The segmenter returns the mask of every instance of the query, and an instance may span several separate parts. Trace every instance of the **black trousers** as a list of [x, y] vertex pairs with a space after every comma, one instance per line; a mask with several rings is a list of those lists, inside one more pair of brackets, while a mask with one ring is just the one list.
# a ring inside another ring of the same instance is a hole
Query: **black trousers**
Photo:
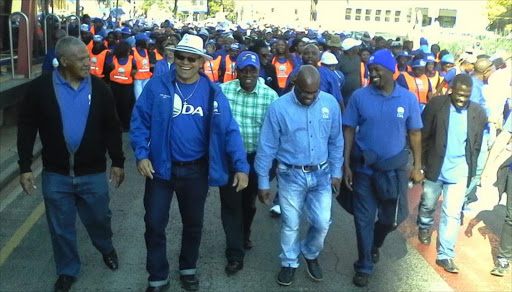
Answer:
[[[256, 201], [258, 190], [258, 177], [254, 168], [254, 162], [256, 153], [251, 153], [246, 156], [250, 165], [249, 182], [247, 187], [240, 192], [236, 192], [236, 187], [232, 187], [233, 176], [231, 176], [227, 185], [220, 188], [221, 210], [221, 218], [226, 237], [226, 258], [230, 261], [243, 261], [245, 252], [243, 248], [244, 242], [250, 240], [252, 223], [253, 223], [256, 211]], [[275, 177], [275, 162], [270, 172], [270, 181]]]
[[116, 108], [121, 124], [123, 130], [126, 130], [130, 128], [130, 123], [132, 110], [135, 102], [134, 91], [133, 84], [121, 84], [114, 82], [110, 82], [110, 86], [113, 94]]

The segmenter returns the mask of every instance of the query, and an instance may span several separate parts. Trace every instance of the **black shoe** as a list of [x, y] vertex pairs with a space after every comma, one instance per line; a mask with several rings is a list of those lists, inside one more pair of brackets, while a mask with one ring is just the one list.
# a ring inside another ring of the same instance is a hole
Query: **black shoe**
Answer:
[[233, 261], [229, 261], [225, 268], [225, 272], [226, 272], [228, 276], [236, 274], [239, 271], [243, 269], [243, 262]]
[[253, 242], [250, 240], [246, 240], [244, 243], [244, 249], [247, 250], [251, 250], [254, 246]]
[[180, 278], [181, 287], [185, 290], [188, 291], [195, 291], [199, 290], [199, 281], [195, 275], [181, 275]]
[[307, 271], [310, 277], [315, 281], [322, 281], [323, 279], [323, 275], [322, 270], [319, 264], [317, 259], [310, 260], [306, 258], [304, 258], [307, 264]]
[[353, 278], [353, 284], [358, 287], [365, 287], [368, 285], [369, 277], [371, 275], [361, 272], [356, 272], [356, 273]]
[[66, 292], [70, 290], [72, 285], [76, 280], [76, 278], [68, 275], [59, 275], [59, 276], [54, 286], [54, 291], [57, 292]]
[[285, 286], [288, 286], [292, 284], [296, 268], [286, 267], [282, 267], [277, 280], [278, 284]]
[[110, 253], [106, 254], [103, 255], [103, 260], [105, 264], [109, 269], [113, 270], [117, 270], [118, 268], [118, 257], [116, 252], [114, 248]]
[[459, 269], [458, 268], [454, 263], [453, 259], [443, 259], [441, 260], [437, 259], [436, 262], [436, 264], [444, 268], [445, 271], [452, 273], [459, 273]]
[[169, 288], [170, 284], [170, 282], [168, 282], [164, 285], [155, 287], [150, 286], [149, 285], [145, 291], [146, 292], [161, 292], [165, 291]]
[[418, 239], [422, 244], [429, 245], [431, 242], [431, 236], [430, 229], [428, 228], [423, 228], [425, 229], [419, 228], [418, 235]]
[[380, 258], [380, 252], [379, 248], [374, 247], [373, 249], [372, 247], [371, 253], [371, 257], [372, 263], [376, 264], [377, 263], [379, 262]]

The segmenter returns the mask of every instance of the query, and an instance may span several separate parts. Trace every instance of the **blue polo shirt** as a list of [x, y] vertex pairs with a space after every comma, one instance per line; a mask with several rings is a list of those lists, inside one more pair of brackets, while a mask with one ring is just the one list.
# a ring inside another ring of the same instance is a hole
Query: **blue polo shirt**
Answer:
[[[343, 98], [339, 84], [340, 84], [340, 80], [332, 70], [322, 66], [317, 67], [321, 80], [320, 86], [320, 90], [328, 93], [334, 96], [338, 102], [343, 101]], [[295, 66], [289, 76], [287, 80], [287, 88], [290, 81], [290, 77], [298, 74], [300, 66]], [[343, 76], [343, 83], [345, 82], [345, 78]]]
[[68, 148], [70, 152], [75, 152], [79, 147], [84, 134], [89, 112], [91, 100], [91, 77], [89, 76], [81, 81], [77, 89], [75, 90], [68, 81], [64, 79], [58, 70], [54, 70], [53, 73], [53, 81], [55, 93], [58, 101], [62, 120], [63, 130], [64, 137]]
[[354, 91], [345, 111], [343, 121], [343, 126], [360, 127], [355, 136], [355, 143], [363, 150], [371, 150], [377, 154], [378, 160], [383, 160], [394, 156], [404, 149], [406, 145], [407, 130], [419, 130], [423, 127], [418, 100], [414, 94], [395, 83], [395, 90], [388, 96], [383, 95], [381, 91], [376, 88], [372, 85]]
[[490, 108], [487, 107], [485, 97], [484, 97], [482, 89], [484, 85], [483, 81], [473, 76], [470, 78], [472, 78], [473, 84], [470, 99], [471, 101], [482, 106], [485, 110], [488, 117], [489, 117], [491, 113]]
[[467, 140], [467, 109], [458, 110], [452, 105], [450, 105], [449, 120], [447, 136], [447, 143], [445, 157], [442, 166], [439, 178], [438, 179], [446, 183], [450, 183], [451, 184], [459, 182], [462, 177], [467, 177], [469, 171], [466, 159], [466, 151], [465, 151]]

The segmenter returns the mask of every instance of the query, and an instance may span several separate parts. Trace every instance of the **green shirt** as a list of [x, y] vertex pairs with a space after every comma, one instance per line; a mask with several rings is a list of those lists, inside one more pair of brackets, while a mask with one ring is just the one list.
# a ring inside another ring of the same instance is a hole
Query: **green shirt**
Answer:
[[228, 99], [234, 118], [238, 122], [245, 149], [247, 153], [251, 153], [256, 152], [257, 148], [261, 129], [265, 116], [267, 110], [269, 106], [274, 100], [278, 99], [278, 94], [259, 79], [256, 86], [252, 92], [247, 92], [240, 87], [240, 83], [238, 79], [234, 80], [220, 85], [221, 89]]

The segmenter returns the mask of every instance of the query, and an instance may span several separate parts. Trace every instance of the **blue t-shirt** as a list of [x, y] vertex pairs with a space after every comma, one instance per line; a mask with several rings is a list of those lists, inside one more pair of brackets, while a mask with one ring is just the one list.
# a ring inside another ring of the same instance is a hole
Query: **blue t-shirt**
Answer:
[[444, 76], [444, 81], [445, 79], [447, 83], [451, 85], [451, 84], [453, 80], [457, 74], [457, 72], [456, 68], [452, 68], [448, 70]]
[[376, 88], [372, 85], [354, 91], [345, 111], [343, 118], [343, 126], [360, 127], [355, 137], [355, 141], [362, 150], [371, 150], [376, 153], [379, 161], [393, 157], [405, 148], [406, 143], [407, 130], [420, 130], [423, 126], [418, 101], [415, 95], [395, 83], [395, 90], [388, 96], [383, 95], [381, 91]]
[[446, 183], [454, 184], [459, 182], [461, 178], [467, 177], [469, 169], [466, 160], [466, 151], [465, 151], [467, 140], [467, 109], [462, 110], [458, 110], [452, 105], [450, 105], [449, 120], [449, 124], [447, 136], [447, 143], [445, 157], [442, 166], [439, 178], [438, 179]]
[[175, 90], [173, 115], [171, 123], [171, 155], [172, 161], [186, 162], [196, 160], [207, 155], [209, 142], [208, 144], [207, 122], [209, 118], [208, 109], [208, 101], [210, 94], [210, 89], [207, 78], [202, 76], [198, 81], [191, 84], [185, 84], [178, 81], [174, 84]]

